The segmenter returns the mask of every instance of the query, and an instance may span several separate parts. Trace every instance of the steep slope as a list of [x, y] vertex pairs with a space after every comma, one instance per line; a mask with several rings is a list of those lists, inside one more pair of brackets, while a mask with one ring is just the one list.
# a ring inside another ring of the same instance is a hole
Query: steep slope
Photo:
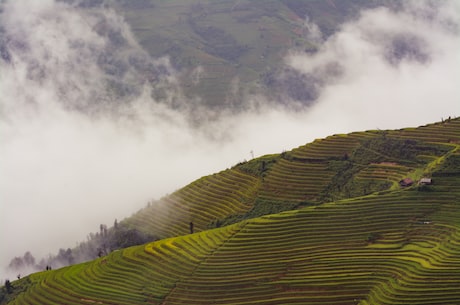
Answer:
[[417, 128], [409, 128], [392, 131], [377, 131], [357, 132], [346, 135], [336, 135], [317, 140], [288, 152], [276, 155], [269, 155], [239, 164], [230, 169], [200, 179], [147, 207], [125, 220], [124, 224], [143, 232], [163, 238], [189, 233], [189, 223], [193, 222], [195, 232], [222, 225], [233, 223], [241, 220], [341, 199], [356, 197], [387, 190], [398, 189], [400, 180], [409, 176], [415, 181], [425, 174], [430, 176], [430, 170], [445, 158], [456, 146], [460, 140], [460, 118], [448, 121]]
[[133, 216], [123, 221], [128, 227], [134, 228], [144, 232], [156, 232], [154, 235], [162, 238], [175, 236], [189, 233], [190, 227], [190, 222], [193, 222], [195, 231], [200, 231], [205, 230], [212, 221], [236, 213], [245, 213], [250, 209], [254, 201], [260, 186], [260, 180], [237, 169], [230, 169], [219, 173], [204, 177], [141, 210]]
[[[423, 127], [384, 132], [378, 131], [333, 136], [296, 149], [281, 156], [271, 156], [239, 165], [232, 169], [213, 176], [206, 177], [185, 188], [197, 188], [210, 179], [210, 185], [220, 185], [217, 178], [225, 173], [226, 182], [241, 177], [241, 184], [234, 182], [235, 189], [231, 192], [218, 192], [225, 198], [243, 189], [247, 197], [257, 200], [256, 194], [271, 194], [269, 198], [274, 202], [277, 192], [263, 189], [270, 172], [282, 173], [276, 168], [323, 161], [359, 163], [356, 168], [346, 169], [346, 177], [357, 182], [350, 185], [335, 173], [324, 190], [331, 190], [334, 196], [343, 198], [327, 203], [311, 205], [300, 209], [244, 220], [236, 224], [192, 234], [175, 237], [117, 251], [94, 261], [56, 270], [37, 273], [13, 283], [7, 304], [306, 304], [458, 304], [460, 300], [460, 160], [460, 120], [456, 119]], [[409, 176], [416, 180], [421, 177], [431, 177], [434, 184], [403, 187], [393, 184], [386, 190], [349, 198], [347, 192], [361, 190], [361, 179], [383, 179], [382, 171], [387, 171], [391, 182], [398, 182], [401, 177]], [[171, 198], [186, 198], [189, 191], [181, 190]], [[180, 233], [180, 220], [170, 227]], [[353, 145], [342, 143], [339, 139], [350, 138]], [[336, 190], [339, 184], [349, 191], [344, 193]], [[295, 195], [290, 200], [301, 202], [304, 198]], [[265, 162], [264, 167], [252, 166], [257, 162]], [[316, 199], [328, 195], [318, 191]], [[293, 176], [302, 176], [293, 170]], [[230, 201], [219, 199], [226, 204]]]

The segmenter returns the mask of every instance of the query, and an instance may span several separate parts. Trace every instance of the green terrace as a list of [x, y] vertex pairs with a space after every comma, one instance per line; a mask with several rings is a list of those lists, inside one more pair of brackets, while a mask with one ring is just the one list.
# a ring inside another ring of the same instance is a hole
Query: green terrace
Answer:
[[[13, 295], [7, 295], [8, 304], [159, 304], [356, 304], [367, 305], [390, 304], [460, 304], [460, 164], [460, 119], [453, 119], [423, 127], [388, 131], [371, 131], [332, 136], [278, 155], [270, 155], [239, 164], [230, 169], [200, 179], [145, 208], [123, 222], [130, 226], [164, 238], [147, 244], [118, 250], [96, 260], [55, 270], [36, 273], [13, 283]], [[414, 180], [413, 185], [401, 186], [399, 182], [407, 176]], [[423, 177], [431, 178], [430, 183], [418, 184]], [[195, 232], [190, 234], [189, 222], [194, 224]]]
[[431, 177], [431, 171], [457, 150], [460, 142], [460, 119], [453, 119], [448, 121], [428, 125], [418, 128], [412, 128], [390, 131], [375, 131], [357, 132], [346, 135], [336, 135], [321, 139], [281, 154], [268, 155], [239, 164], [230, 169], [200, 179], [143, 209], [125, 221], [129, 226], [161, 238], [170, 237], [189, 233], [189, 223], [193, 222], [195, 232], [255, 217], [337, 200], [362, 196], [389, 190], [396, 190], [400, 188], [398, 182], [407, 177], [416, 182], [424, 176]]
[[189, 233], [189, 223], [193, 222], [195, 230], [200, 231], [206, 229], [210, 222], [215, 219], [223, 218], [235, 213], [243, 213], [249, 210], [255, 198], [258, 188], [259, 183], [258, 179], [237, 169], [231, 169], [217, 174], [204, 177], [196, 181], [155, 203], [151, 206], [142, 210], [132, 217], [126, 220], [127, 225], [149, 232], [155, 232], [156, 235], [163, 237], [181, 235]]
[[90, 303], [119, 304], [358, 304], [456, 304], [460, 299], [458, 288], [460, 281], [460, 208], [457, 194], [442, 191], [424, 192], [414, 189], [382, 195], [350, 199], [256, 218], [233, 225], [155, 242], [118, 251], [92, 262], [35, 274], [30, 277], [32, 288], [20, 295], [10, 304], [86, 304]]

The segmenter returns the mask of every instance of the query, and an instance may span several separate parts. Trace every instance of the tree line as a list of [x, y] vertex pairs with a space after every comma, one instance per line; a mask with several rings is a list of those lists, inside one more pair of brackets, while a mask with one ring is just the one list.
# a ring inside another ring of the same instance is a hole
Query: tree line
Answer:
[[[124, 223], [120, 223], [116, 220], [111, 228], [104, 224], [99, 225], [99, 231], [87, 234], [87, 240], [80, 243], [74, 248], [60, 248], [56, 254], [37, 260], [33, 255], [31, 251], [27, 251], [23, 256], [17, 256], [12, 259], [7, 267], [8, 273], [16, 273], [18, 280], [22, 275], [26, 275], [33, 272], [50, 270], [74, 264], [92, 260], [98, 257], [104, 256], [115, 250], [137, 245], [144, 244], [151, 241], [158, 240], [155, 236], [144, 233], [136, 229], [131, 228]], [[11, 281], [7, 279], [9, 290], [11, 290]]]

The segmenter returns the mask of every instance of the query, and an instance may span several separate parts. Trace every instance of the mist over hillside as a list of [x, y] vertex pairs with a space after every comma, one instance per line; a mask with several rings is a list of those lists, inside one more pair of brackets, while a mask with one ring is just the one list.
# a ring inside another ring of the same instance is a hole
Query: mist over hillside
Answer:
[[[323, 33], [308, 17], [303, 24], [306, 40], [317, 44], [317, 52], [305, 52], [293, 47], [281, 60], [284, 69], [276, 70], [288, 74], [270, 76], [287, 82], [276, 82], [280, 93], [289, 85], [308, 89], [311, 101], [308, 105], [286, 100], [286, 95], [272, 95], [260, 89], [234, 94], [241, 108], [207, 107], [198, 94], [188, 95], [183, 85], [197, 80], [206, 83], [206, 69], [194, 68], [193, 72], [177, 68], [171, 56], [154, 57], [142, 47], [127, 21], [108, 2], [89, 7], [83, 2], [12, 0], [0, 4], [0, 239], [0, 266], [5, 266], [13, 256], [22, 256], [27, 250], [40, 257], [63, 247], [72, 247], [89, 232], [98, 230], [100, 223], [112, 224], [115, 218], [122, 219], [142, 207], [153, 198], [158, 198], [201, 176], [229, 167], [242, 160], [299, 146], [315, 138], [357, 130], [396, 128], [419, 125], [459, 115], [460, 43], [460, 7], [458, 1], [407, 1], [399, 11], [381, 7], [363, 11], [355, 19], [341, 25], [335, 33]], [[235, 90], [244, 81], [235, 78]]]

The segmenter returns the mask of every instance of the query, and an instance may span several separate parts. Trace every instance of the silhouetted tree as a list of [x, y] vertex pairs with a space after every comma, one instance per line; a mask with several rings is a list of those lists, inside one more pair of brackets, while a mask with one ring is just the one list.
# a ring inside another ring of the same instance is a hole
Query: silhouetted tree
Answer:
[[193, 234], [194, 232], [194, 226], [193, 222], [190, 222], [190, 234]]
[[14, 257], [10, 262], [8, 267], [11, 269], [16, 270], [18, 270], [25, 267], [25, 264], [23, 258], [19, 257]]
[[31, 252], [27, 251], [24, 255], [23, 259], [25, 264], [25, 265], [30, 266], [34, 266], [35, 264], [35, 259], [32, 255]]
[[372, 232], [367, 235], [366, 241], [369, 243], [375, 243], [378, 239], [382, 238], [381, 237], [380, 233]]
[[13, 291], [13, 287], [10, 281], [10, 280], [7, 279], [5, 282], [5, 286], [7, 293], [12, 293]]
[[60, 248], [57, 256], [55, 260], [57, 260], [60, 264], [65, 265], [69, 265], [74, 263], [74, 259], [72, 254], [72, 250], [69, 248], [66, 250]]

